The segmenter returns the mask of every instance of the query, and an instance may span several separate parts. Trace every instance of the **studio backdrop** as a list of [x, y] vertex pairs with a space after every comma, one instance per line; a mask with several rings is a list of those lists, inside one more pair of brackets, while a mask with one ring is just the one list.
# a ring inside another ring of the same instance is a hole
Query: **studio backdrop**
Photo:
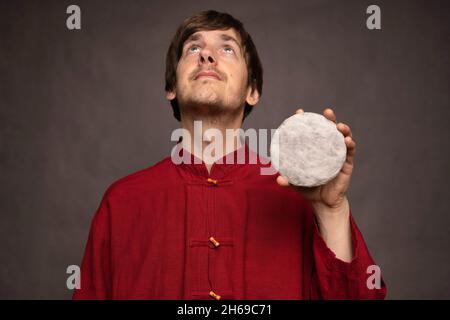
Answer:
[[[261, 99], [244, 123], [244, 129], [276, 128], [299, 108], [320, 114], [328, 106], [335, 110], [338, 120], [350, 124], [357, 147], [354, 172], [348, 196], [354, 216], [387, 284], [389, 299], [450, 299], [450, 192], [449, 121], [450, 117], [449, 84], [449, 1], [332, 1], [260, 1], [19, 1], [5, 0], [0, 4], [0, 299], [69, 299], [73, 293], [66, 285], [68, 265], [80, 265], [92, 218], [107, 187], [119, 178], [148, 167], [168, 156], [175, 143], [169, 137], [178, 126], [164, 92], [165, 55], [175, 30], [184, 19], [199, 11], [211, 9], [229, 13], [242, 21], [254, 40], [264, 68], [264, 87]], [[370, 24], [368, 8], [371, 4], [379, 7], [380, 19], [377, 28]], [[79, 26], [69, 19], [73, 11], [67, 12], [70, 5], [76, 5], [80, 12]]]

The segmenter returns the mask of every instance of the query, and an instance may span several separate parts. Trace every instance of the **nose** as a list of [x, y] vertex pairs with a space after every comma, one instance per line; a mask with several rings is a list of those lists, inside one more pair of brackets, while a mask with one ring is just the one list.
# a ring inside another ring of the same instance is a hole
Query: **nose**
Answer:
[[205, 47], [205, 48], [202, 49], [199, 56], [199, 64], [202, 65], [206, 65], [211, 64], [215, 65], [216, 64], [216, 60], [211, 50]]

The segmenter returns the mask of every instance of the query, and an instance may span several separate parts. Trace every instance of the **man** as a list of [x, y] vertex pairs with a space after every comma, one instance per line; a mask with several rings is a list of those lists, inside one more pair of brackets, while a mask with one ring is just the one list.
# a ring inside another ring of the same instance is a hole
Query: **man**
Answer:
[[[286, 178], [276, 175], [262, 175], [260, 169], [264, 166], [259, 158], [257, 163], [230, 164], [223, 159], [236, 156], [242, 150], [247, 160], [252, 152], [234, 136], [227, 138], [226, 129], [239, 129], [244, 119], [258, 102], [262, 91], [262, 68], [253, 41], [240, 22], [227, 14], [206, 10], [186, 19], [179, 27], [168, 50], [166, 64], [166, 95], [182, 128], [189, 132], [179, 143], [182, 157], [191, 161], [176, 164], [170, 156], [153, 166], [118, 180], [106, 192], [93, 220], [81, 270], [81, 289], [75, 290], [74, 299], [377, 299], [385, 297], [386, 288], [382, 280], [380, 286], [368, 286], [368, 267], [375, 264], [352, 217], [346, 195], [352, 172], [355, 146], [350, 129], [346, 124], [338, 124], [337, 128], [346, 137], [347, 157], [339, 175], [324, 186], [308, 189], [291, 187]], [[213, 139], [203, 139], [200, 145], [194, 141], [195, 130], [194, 121], [202, 121], [201, 134], [214, 127], [226, 137], [223, 149], [214, 150], [209, 158], [197, 150], [209, 147]], [[323, 116], [336, 122], [333, 111], [327, 108]]]

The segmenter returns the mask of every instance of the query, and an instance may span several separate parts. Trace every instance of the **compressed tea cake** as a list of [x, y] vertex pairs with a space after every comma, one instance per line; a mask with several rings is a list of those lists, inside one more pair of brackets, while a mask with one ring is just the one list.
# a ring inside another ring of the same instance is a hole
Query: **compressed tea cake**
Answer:
[[295, 114], [284, 121], [275, 132], [271, 142], [271, 159], [273, 167], [283, 176], [287, 178], [291, 184], [298, 186], [310, 187], [319, 186], [325, 184], [337, 176], [343, 165], [346, 158], [347, 149], [345, 143], [343, 134], [337, 130], [335, 123], [316, 113], [305, 112], [301, 114]]

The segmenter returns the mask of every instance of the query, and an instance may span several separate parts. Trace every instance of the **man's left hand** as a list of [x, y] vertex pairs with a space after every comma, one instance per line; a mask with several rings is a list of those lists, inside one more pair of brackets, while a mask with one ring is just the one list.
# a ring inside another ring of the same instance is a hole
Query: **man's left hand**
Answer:
[[[353, 139], [351, 130], [349, 126], [343, 123], [337, 123], [336, 127], [344, 136], [345, 143], [347, 148], [346, 159], [340, 171], [336, 177], [324, 185], [315, 187], [303, 187], [291, 185], [286, 177], [280, 176], [277, 179], [278, 184], [282, 186], [291, 186], [301, 194], [305, 198], [309, 200], [316, 211], [331, 211], [335, 212], [344, 211], [349, 205], [346, 195], [350, 182], [353, 169], [354, 159], [356, 147], [356, 143]], [[323, 111], [323, 115], [328, 119], [336, 123], [336, 117], [332, 109], [328, 108]], [[300, 109], [295, 113], [300, 114], [304, 113], [303, 109]]]

